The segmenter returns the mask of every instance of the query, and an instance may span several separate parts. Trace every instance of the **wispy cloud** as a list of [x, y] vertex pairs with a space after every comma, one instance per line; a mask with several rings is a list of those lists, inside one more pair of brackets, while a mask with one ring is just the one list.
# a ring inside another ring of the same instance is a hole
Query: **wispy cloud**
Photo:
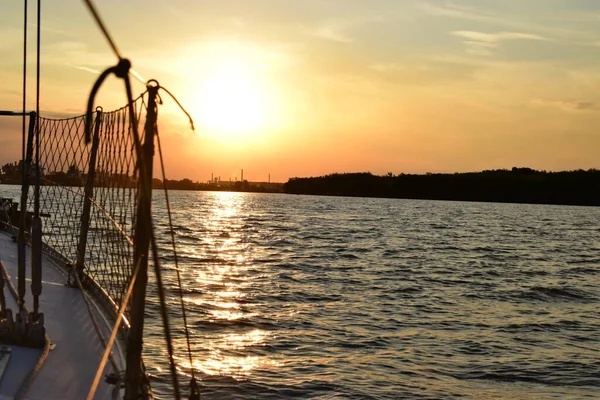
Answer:
[[[88, 67], [85, 66], [81, 68], [104, 67], [114, 62], [112, 56], [108, 51], [98, 52], [95, 50], [91, 50], [89, 46], [82, 42], [73, 40], [67, 41], [55, 42], [45, 46], [46, 53], [44, 57], [45, 62], [49, 64], [74, 66], [79, 64], [83, 59]], [[94, 72], [94, 70], [88, 72]]]
[[457, 5], [444, 5], [444, 6], [428, 3], [421, 3], [419, 8], [427, 14], [437, 16], [442, 16], [488, 22], [496, 22], [497, 18], [482, 12], [479, 12], [471, 8]]
[[[316, 27], [310, 28], [302, 27], [305, 34], [316, 37], [341, 43], [354, 43], [356, 39], [347, 32], [368, 24], [380, 22], [392, 18], [392, 14], [385, 16], [378, 14], [374, 14], [372, 15], [364, 15], [359, 17], [345, 18], [339, 18], [325, 21]], [[398, 16], [394, 15], [395, 19]]]
[[549, 107], [562, 110], [568, 112], [596, 112], [600, 111], [600, 103], [592, 101], [572, 100], [553, 100], [535, 99], [530, 101], [530, 105], [537, 107]]
[[545, 35], [567, 38], [583, 38], [589, 36], [584, 32], [563, 27], [557, 26], [556, 21], [543, 15], [536, 15], [535, 19], [529, 18], [525, 15], [521, 14], [512, 14], [489, 10], [453, 4], [440, 5], [426, 2], [419, 3], [419, 9], [426, 14], [431, 16], [452, 18], [478, 22], [509, 29], [535, 31]]
[[342, 43], [351, 43], [355, 40], [347, 35], [344, 31], [344, 27], [339, 25], [332, 24], [319, 27], [315, 29], [307, 31], [308, 34], [317, 37], [324, 39]]
[[453, 31], [452, 34], [463, 39], [463, 43], [466, 45], [468, 53], [475, 55], [488, 56], [492, 54], [494, 49], [500, 46], [501, 43], [505, 41], [526, 40], [536, 40], [534, 41], [549, 40], [547, 38], [534, 34], [515, 32], [510, 32], [488, 33], [473, 31]]
[[101, 72], [98, 70], [93, 68], [85, 67], [87, 66], [71, 65], [69, 64], [68, 66], [73, 68], [88, 72], [99, 75]]

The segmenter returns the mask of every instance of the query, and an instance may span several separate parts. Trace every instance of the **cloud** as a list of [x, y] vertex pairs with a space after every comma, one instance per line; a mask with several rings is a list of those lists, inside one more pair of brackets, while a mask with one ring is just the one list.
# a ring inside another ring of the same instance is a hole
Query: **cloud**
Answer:
[[600, 103], [592, 101], [586, 101], [578, 100], [574, 101], [564, 100], [553, 100], [535, 99], [530, 101], [530, 104], [536, 107], [545, 107], [556, 108], [568, 112], [596, 112], [600, 111]]
[[343, 32], [343, 27], [333, 24], [331, 25], [327, 25], [316, 28], [307, 32], [310, 35], [320, 38], [337, 42], [344, 43], [351, 43], [355, 40], [353, 39]]
[[114, 56], [106, 50], [101, 52], [90, 48], [86, 43], [74, 40], [66, 41], [55, 42], [44, 47], [43, 50], [43, 56], [44, 62], [48, 64], [61, 65], [67, 64], [73, 66], [78, 64], [84, 59], [88, 68], [109, 66], [114, 64]]
[[324, 21], [323, 23], [315, 28], [302, 28], [305, 34], [324, 39], [341, 43], [352, 43], [356, 40], [348, 34], [348, 31], [370, 24], [398, 18], [397, 14], [391, 13], [385, 16], [379, 14], [363, 15], [359, 17], [342, 18], [338, 18]]
[[98, 70], [93, 68], [85, 67], [87, 66], [71, 65], [69, 64], [68, 66], [84, 71], [92, 73], [98, 75], [102, 72]]
[[452, 5], [441, 6], [439, 5], [428, 3], [421, 3], [419, 8], [427, 14], [435, 16], [442, 16], [488, 22], [497, 22], [498, 19], [486, 14], [467, 7]]
[[[435, 17], [444, 17], [479, 22], [510, 29], [534, 31], [555, 37], [584, 39], [589, 37], [589, 33], [558, 26], [556, 19], [548, 16], [547, 13], [543, 14], [537, 13], [524, 13], [518, 14], [501, 12], [498, 10], [484, 10], [452, 4], [440, 5], [425, 2], [419, 3], [419, 9], [426, 14]], [[534, 18], [528, 17], [535, 14]]]
[[550, 40], [538, 35], [526, 33], [513, 32], [486, 33], [474, 31], [454, 31], [450, 34], [462, 38], [467, 48], [467, 52], [474, 55], [488, 56], [492, 54], [494, 49], [500, 46], [501, 43], [505, 41], [524, 40], [535, 40], [533, 41]]

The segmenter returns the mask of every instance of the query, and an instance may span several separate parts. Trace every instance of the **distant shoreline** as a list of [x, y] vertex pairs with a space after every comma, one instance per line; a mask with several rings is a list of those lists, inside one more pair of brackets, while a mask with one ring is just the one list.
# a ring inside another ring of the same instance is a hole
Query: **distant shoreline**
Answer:
[[[168, 190], [237, 192], [248, 193], [283, 193], [287, 194], [426, 200], [481, 202], [492, 203], [600, 206], [600, 169], [553, 172], [539, 171], [528, 168], [514, 168], [509, 170], [492, 170], [477, 172], [446, 174], [439, 173], [386, 175], [380, 176], [369, 173], [339, 173], [316, 177], [292, 178], [285, 183], [236, 181], [199, 183], [187, 179], [166, 181]], [[81, 174], [64, 180], [61, 184], [68, 186], [83, 187], [85, 175]], [[3, 179], [0, 184], [21, 185], [16, 176], [11, 179]], [[163, 189], [163, 182], [155, 178], [153, 182], [153, 189]], [[126, 186], [135, 185], [135, 181], [128, 181]]]
[[284, 192], [290, 194], [407, 199], [482, 202], [492, 203], [600, 206], [600, 170], [585, 170], [554, 172], [538, 171], [528, 168], [514, 168], [510, 170], [494, 170], [478, 172], [447, 174], [430, 174], [418, 175], [408, 174], [376, 176], [370, 173], [353, 173], [333, 174], [319, 177], [301, 178], [293, 178], [283, 185]]

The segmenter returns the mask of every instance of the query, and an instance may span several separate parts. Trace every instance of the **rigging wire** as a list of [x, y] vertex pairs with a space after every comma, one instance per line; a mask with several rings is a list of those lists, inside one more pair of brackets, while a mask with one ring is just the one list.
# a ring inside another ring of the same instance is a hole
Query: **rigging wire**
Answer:
[[[156, 127], [156, 135], [159, 152], [159, 156], [165, 197], [168, 217], [169, 228], [174, 257], [176, 273], [178, 284], [180, 304], [181, 307], [188, 354], [192, 378], [190, 382], [190, 399], [200, 399], [200, 393], [197, 380], [195, 374], [186, 312], [183, 297], [183, 291], [175, 241], [170, 204], [166, 182], [166, 175], [162, 150], [158, 127]], [[160, 86], [156, 80], [152, 80], [147, 83], [149, 84], [152, 82], [156, 84], [158, 88], [164, 90], [176, 103], [188, 118], [191, 126], [192, 131], [195, 131], [194, 126], [193, 119], [173, 94], [167, 89]], [[152, 232], [153, 253], [155, 258], [156, 264], [158, 260], [155, 248], [154, 233]], [[164, 313], [165, 325], [166, 330], [168, 327], [168, 315]], [[158, 280], [160, 277], [160, 269], [156, 270]], [[160, 290], [158, 294], [163, 294]]]
[[[85, 4], [86, 4], [96, 23], [102, 32], [104, 36], [108, 42], [113, 52], [119, 60], [122, 60], [123, 58], [110, 34], [107, 29], [94, 5], [92, 0], [83, 0]], [[139, 73], [134, 70], [130, 67], [129, 73], [133, 76], [144, 85], [146, 82]]]
[[[40, 72], [41, 67], [40, 62], [41, 40], [41, 0], [37, 0], [37, 45], [36, 80], [36, 114], [39, 119], [40, 90]], [[40, 124], [36, 123], [37, 145], [37, 152], [39, 156], [39, 125]], [[37, 163], [40, 160], [36, 160]]]
[[[40, 187], [39, 183], [40, 175], [40, 91], [41, 80], [40, 82], [41, 72], [41, 0], [37, 0], [37, 30], [36, 63], [36, 106], [35, 129], [35, 142], [36, 146], [35, 155], [35, 173], [34, 200], [34, 215], [39, 221], [39, 241], [41, 244], [41, 228], [42, 230], [41, 220], [39, 220], [40, 194]], [[34, 314], [38, 312], [39, 295], [41, 295], [41, 264], [37, 265], [40, 269], [36, 269], [34, 265], [38, 256], [32, 256], [32, 292], [34, 295]], [[35, 293], [34, 285], [38, 285], [39, 293]], [[34, 275], [38, 275], [39, 280], [34, 279]], [[32, 235], [34, 232], [33, 225], [32, 227]], [[41, 261], [36, 261], [39, 264]]]
[[174, 386], [175, 398], [179, 400], [181, 397], [177, 374], [176, 365], [174, 358], [174, 354], [170, 329], [168, 311], [167, 309], [161, 270], [158, 254], [155, 234], [153, 225], [151, 221], [150, 228], [151, 247], [156, 278], [161, 314], [163, 321], [163, 327], [165, 332], [165, 336], [170, 364], [171, 373]]
[[[26, 172], [26, 124], [27, 72], [27, 33], [28, 1], [24, 0], [24, 19], [23, 54], [23, 84], [22, 115], [22, 133], [21, 176], [23, 182], [27, 179]], [[24, 250], [20, 249], [19, 252], [19, 261], [18, 284], [19, 292], [17, 301], [19, 312], [24, 311], [25, 299], [25, 285], [24, 281], [25, 277], [25, 269], [26, 255]], [[21, 196], [20, 212], [21, 214], [20, 223], [22, 226], [24, 219], [23, 215], [26, 209], [26, 204], [23, 204], [23, 196]], [[19, 242], [23, 238], [21, 230], [19, 236]]]
[[122, 59], [122, 57], [117, 47], [110, 34], [106, 28], [96, 9], [91, 0], [83, 0], [87, 6], [95, 21], [98, 26], [107, 40], [109, 44], [117, 58]]
[[187, 345], [187, 349], [189, 358], [192, 380], [195, 381], [195, 376], [192, 353], [191, 349], [189, 332], [186, 313], [183, 298], [183, 290], [181, 280], [181, 276], [178, 261], [178, 257], [175, 242], [175, 235], [173, 229], [171, 210], [166, 181], [166, 176], [160, 138], [157, 129], [157, 139], [162, 177], [167, 210], [168, 220], [175, 265], [177, 279], [179, 291], [179, 295], [182, 314]]
[[[175, 265], [179, 294], [180, 303], [184, 325], [184, 329], [186, 338], [186, 343], [192, 378], [190, 384], [191, 396], [197, 396], [199, 399], [199, 391], [194, 369], [187, 318], [183, 297], [183, 291], [177, 253], [176, 249], [174, 231], [172, 221], [172, 216], [166, 181], [166, 175], [162, 150], [158, 127], [156, 127], [156, 135], [158, 147], [162, 178], [167, 210], [168, 220]], [[160, 86], [156, 80], [152, 80], [147, 83], [155, 83], [159, 89], [164, 90], [176, 103], [188, 118], [191, 126], [192, 131], [195, 131], [194, 126], [193, 119], [173, 94], [167, 89]], [[158, 262], [158, 258], [155, 252], [154, 234], [152, 234], [153, 251], [155, 258], [155, 262]], [[156, 269], [157, 279], [160, 279], [160, 270]], [[168, 325], [168, 317], [166, 313], [163, 317]], [[159, 283], [162, 287], [162, 282]]]
[[27, 29], [28, 1], [24, 0], [24, 25], [23, 48], [23, 79], [22, 86], [23, 90], [22, 109], [22, 169], [25, 165], [25, 157], [26, 113], [26, 97], [27, 75]]

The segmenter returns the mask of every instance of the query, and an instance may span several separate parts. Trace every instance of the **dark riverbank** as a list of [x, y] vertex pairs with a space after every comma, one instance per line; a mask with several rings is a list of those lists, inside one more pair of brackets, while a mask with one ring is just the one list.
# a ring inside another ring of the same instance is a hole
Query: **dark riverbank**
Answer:
[[284, 193], [299, 194], [370, 197], [491, 202], [547, 204], [600, 206], [600, 170], [585, 170], [555, 172], [538, 171], [528, 168], [515, 168], [511, 170], [496, 170], [468, 173], [415, 175], [407, 174], [378, 176], [368, 173], [331, 174], [326, 176], [306, 178], [293, 178], [284, 184]]

